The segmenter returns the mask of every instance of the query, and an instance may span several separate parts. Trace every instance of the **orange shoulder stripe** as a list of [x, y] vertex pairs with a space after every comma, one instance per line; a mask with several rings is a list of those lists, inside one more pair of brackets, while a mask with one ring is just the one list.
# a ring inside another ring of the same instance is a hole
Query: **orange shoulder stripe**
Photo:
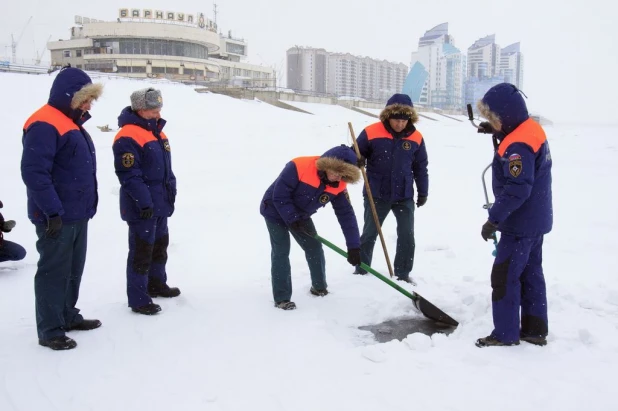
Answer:
[[[393, 137], [388, 131], [382, 122], [378, 122], [366, 127], [365, 131], [369, 140], [380, 138], [394, 139]], [[412, 141], [416, 143], [420, 146], [423, 137], [419, 131], [415, 130], [416, 131], [409, 136], [404, 138], [406, 140]]]
[[382, 122], [378, 122], [368, 126], [364, 129], [367, 135], [369, 141], [370, 140], [378, 138], [382, 138], [393, 139], [392, 135], [388, 132]]
[[[299, 157], [292, 160], [296, 165], [299, 181], [316, 188], [320, 186], [321, 182], [318, 174], [318, 170], [315, 164], [320, 157], [318, 156], [311, 156], [309, 157]], [[335, 187], [326, 186], [325, 191], [330, 193], [336, 195], [346, 189], [346, 183], [340, 180], [339, 186], [335, 188]]]
[[25, 131], [33, 124], [37, 122], [44, 122], [53, 126], [61, 136], [73, 130], [79, 130], [79, 127], [69, 118], [57, 109], [47, 104], [46, 104], [30, 116], [24, 125], [23, 130]]
[[412, 141], [416, 143], [420, 146], [423, 138], [421, 133], [418, 130], [414, 130], [416, 131], [409, 136], [404, 138], [406, 140]]
[[123, 137], [127, 137], [133, 139], [140, 147], [144, 147], [145, 144], [152, 141], [156, 141], [156, 138], [153, 133], [133, 124], [129, 124], [122, 127], [114, 138], [114, 142]]
[[530, 118], [518, 127], [503, 140], [498, 149], [498, 154], [502, 157], [510, 145], [517, 143], [523, 143], [531, 147], [535, 154], [546, 141], [546, 135], [543, 129], [537, 122]]

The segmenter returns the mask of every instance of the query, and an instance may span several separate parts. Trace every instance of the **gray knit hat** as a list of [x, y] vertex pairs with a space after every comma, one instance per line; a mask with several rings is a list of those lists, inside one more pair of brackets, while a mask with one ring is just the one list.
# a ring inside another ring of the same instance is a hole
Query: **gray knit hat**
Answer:
[[162, 96], [160, 91], [153, 88], [145, 88], [147, 89], [138, 90], [132, 93], [130, 98], [131, 100], [131, 107], [133, 111], [144, 110], [148, 110], [152, 109], [161, 108], [163, 104]]

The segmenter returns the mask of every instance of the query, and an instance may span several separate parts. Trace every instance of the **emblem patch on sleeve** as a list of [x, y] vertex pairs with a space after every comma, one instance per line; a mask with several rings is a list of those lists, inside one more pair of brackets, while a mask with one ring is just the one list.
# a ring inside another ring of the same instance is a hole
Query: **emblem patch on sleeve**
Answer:
[[521, 174], [522, 168], [522, 161], [520, 160], [513, 160], [509, 161], [509, 170], [511, 175], [516, 178], [517, 177]]
[[347, 199], [348, 203], [352, 204], [351, 203], [351, 200], [348, 192], [347, 189], [344, 192], [345, 198]]
[[164, 147], [166, 151], [170, 152], [171, 150], [171, 148], [169, 143], [166, 139], [163, 144], [164, 144]]
[[126, 153], [122, 155], [122, 164], [125, 168], [129, 168], [133, 166], [134, 165], [135, 157], [133, 153]]
[[330, 197], [326, 194], [322, 194], [319, 199], [319, 200], [321, 204], [325, 204], [329, 201]]

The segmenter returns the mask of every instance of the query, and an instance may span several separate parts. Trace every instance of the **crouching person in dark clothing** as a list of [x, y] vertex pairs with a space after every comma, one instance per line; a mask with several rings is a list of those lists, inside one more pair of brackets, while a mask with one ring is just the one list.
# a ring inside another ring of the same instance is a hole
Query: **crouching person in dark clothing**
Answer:
[[495, 328], [489, 336], [477, 340], [476, 345], [480, 347], [493, 346], [518, 345], [520, 340], [537, 345], [545, 345], [548, 332], [548, 322], [546, 288], [542, 265], [542, 250], [544, 235], [551, 231], [553, 223], [551, 175], [552, 161], [548, 143], [543, 128], [529, 116], [525, 102], [518, 89], [513, 84], [503, 83], [492, 87], [478, 104], [481, 114], [489, 120], [489, 124], [495, 131], [494, 135], [500, 142], [495, 154], [492, 167], [493, 177], [492, 182], [495, 201], [489, 212], [489, 219], [482, 227], [481, 233], [484, 240], [494, 238], [496, 231], [500, 231], [501, 235], [491, 275], [493, 320]]
[[100, 320], [85, 320], [76, 307], [86, 258], [88, 222], [96, 213], [98, 201], [96, 171], [96, 156], [94, 143], [83, 125], [90, 117], [91, 103], [99, 97], [102, 91], [102, 84], [92, 84], [90, 77], [83, 70], [67, 67], [58, 73], [53, 83], [48, 102], [28, 119], [23, 128], [23, 151], [21, 163], [21, 175], [27, 189], [29, 219], [34, 223], [38, 239], [36, 246], [40, 256], [35, 278], [36, 315], [39, 344], [55, 350], [75, 349], [76, 342], [64, 334], [67, 330], [90, 330], [101, 326]]
[[318, 296], [328, 295], [325, 273], [325, 259], [321, 242], [314, 238], [316, 231], [311, 217], [317, 210], [331, 202], [345, 238], [348, 249], [348, 262], [354, 266], [360, 264], [360, 237], [356, 217], [346, 187], [347, 183], [355, 183], [361, 180], [355, 153], [347, 146], [338, 146], [329, 150], [321, 156], [298, 157], [287, 163], [280, 175], [267, 190], [261, 202], [260, 212], [265, 219], [271, 242], [271, 269], [272, 283], [275, 306], [280, 309], [291, 310], [297, 307], [291, 300], [292, 293], [291, 270], [289, 259], [290, 245], [290, 233], [305, 252], [312, 282], [311, 294]]
[[[26, 250], [20, 245], [10, 241], [5, 240], [3, 237], [3, 233], [8, 233], [12, 231], [16, 224], [15, 221], [11, 220], [5, 221], [3, 216], [0, 212], [0, 262], [11, 261], [18, 261], [23, 259], [26, 255]], [[0, 208], [3, 208], [3, 204], [0, 200]]]
[[121, 218], [128, 223], [129, 231], [129, 250], [127, 264], [127, 286], [128, 304], [134, 312], [146, 315], [152, 315], [161, 311], [161, 306], [152, 302], [152, 297], [176, 297], [181, 294], [178, 288], [168, 286], [167, 281], [166, 267], [169, 238], [167, 219], [173, 214], [176, 194], [176, 179], [172, 170], [170, 144], [163, 131], [166, 121], [161, 118], [162, 98], [160, 91], [152, 88], [135, 91], [131, 96], [131, 105], [123, 109], [118, 119], [120, 129], [115, 138], [113, 145], [116, 174], [121, 184], [120, 197], [120, 206]]

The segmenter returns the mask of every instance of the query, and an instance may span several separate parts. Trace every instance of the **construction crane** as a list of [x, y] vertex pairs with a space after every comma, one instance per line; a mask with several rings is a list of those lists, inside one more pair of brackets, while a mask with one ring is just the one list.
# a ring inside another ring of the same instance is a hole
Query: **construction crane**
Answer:
[[12, 61], [15, 65], [16, 61], [16, 52], [17, 46], [19, 43], [26, 29], [33, 17], [31, 15], [27, 22], [23, 28], [21, 33], [17, 39], [17, 41], [16, 42], [12, 33], [11, 36], [11, 40], [12, 56]]
[[47, 39], [43, 48], [42, 49], [42, 50], [36, 52], [36, 61], [35, 63], [37, 66], [40, 65], [41, 60], [44, 53], [47, 47], [47, 43], [49, 42], [52, 37], [52, 35], [49, 35], [48, 39]]

